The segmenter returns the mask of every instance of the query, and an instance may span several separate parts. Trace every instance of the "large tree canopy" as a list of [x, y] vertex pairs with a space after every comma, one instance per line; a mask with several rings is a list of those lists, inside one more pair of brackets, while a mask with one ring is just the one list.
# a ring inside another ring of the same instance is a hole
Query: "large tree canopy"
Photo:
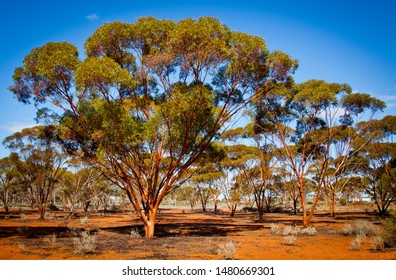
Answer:
[[27, 103], [33, 101], [38, 109], [38, 117], [59, 126], [59, 140], [69, 152], [77, 153], [98, 167], [107, 178], [124, 190], [144, 223], [147, 237], [154, 238], [154, 225], [158, 208], [163, 198], [186, 177], [194, 163], [204, 153], [228, 122], [254, 95], [263, 90], [263, 85], [269, 82], [276, 83], [286, 82], [297, 67], [297, 62], [280, 51], [269, 52], [262, 38], [234, 31], [210, 16], [176, 22], [145, 17], [134, 23], [113, 22], [102, 25], [85, 43], [86, 60], [80, 61], [76, 47], [66, 42], [49, 43], [33, 50], [26, 56], [22, 67], [16, 69], [11, 90], [20, 101]]

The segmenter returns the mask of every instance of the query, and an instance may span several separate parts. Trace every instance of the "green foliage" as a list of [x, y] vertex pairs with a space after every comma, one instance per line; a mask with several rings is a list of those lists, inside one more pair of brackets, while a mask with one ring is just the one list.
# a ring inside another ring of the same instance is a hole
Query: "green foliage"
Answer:
[[88, 57], [84, 62], [80, 64], [75, 73], [76, 77], [76, 81], [77, 89], [82, 91], [86, 90], [90, 90], [93, 95], [96, 96], [96, 94], [101, 92], [104, 96], [106, 98], [109, 93], [109, 87], [117, 87], [115, 88], [125, 87], [134, 88], [134, 83], [132, 79], [127, 70], [121, 68], [121, 66], [112, 59], [107, 57], [93, 58], [95, 57]]
[[[26, 103], [32, 98], [36, 103], [45, 102], [48, 97], [53, 95], [60, 91], [68, 91], [72, 86], [74, 72], [80, 63], [78, 59], [78, 51], [76, 47], [66, 42], [59, 42], [55, 43], [48, 43], [41, 47], [33, 49], [29, 55], [24, 58], [24, 66], [15, 70], [14, 75], [14, 84], [10, 89], [17, 97], [19, 101]], [[53, 98], [53, 102], [57, 104], [61, 103], [61, 98]]]
[[113, 183], [123, 190], [145, 223], [147, 236], [153, 237], [154, 222], [159, 205], [165, 196], [187, 179], [200, 159], [205, 156], [221, 158], [221, 151], [212, 145], [229, 122], [254, 96], [262, 94], [264, 85], [269, 83], [280, 84], [291, 81], [290, 77], [297, 67], [297, 61], [279, 51], [270, 52], [266, 47], [264, 40], [259, 37], [232, 31], [217, 19], [211, 17], [191, 18], [176, 22], [143, 16], [134, 23], [111, 22], [99, 27], [85, 42], [86, 59], [80, 62], [76, 47], [68, 43], [48, 43], [31, 51], [25, 58], [23, 66], [15, 70], [14, 83], [11, 90], [19, 100], [27, 103], [33, 100], [38, 108], [38, 117], [56, 128], [55, 139], [70, 153], [80, 156], [100, 170]]
[[389, 215], [388, 217], [381, 220], [381, 225], [383, 229], [381, 236], [383, 240], [384, 244], [385, 247], [389, 247], [394, 248], [396, 245], [396, 210], [393, 209], [389, 211]]

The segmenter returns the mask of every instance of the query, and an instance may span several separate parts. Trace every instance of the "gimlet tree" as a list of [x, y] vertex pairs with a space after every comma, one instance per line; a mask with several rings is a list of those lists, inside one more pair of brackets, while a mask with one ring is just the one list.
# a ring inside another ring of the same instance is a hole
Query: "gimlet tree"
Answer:
[[5, 212], [8, 213], [10, 208], [13, 204], [14, 199], [19, 190], [18, 189], [18, 182], [19, 180], [18, 173], [10, 157], [5, 157], [0, 160], [0, 202], [2, 202]]
[[[296, 85], [291, 79], [281, 84], [272, 82], [263, 84], [263, 95], [255, 101], [254, 111], [256, 132], [266, 137], [281, 149], [281, 154], [290, 171], [294, 174], [298, 184], [299, 196], [303, 212], [303, 225], [307, 226], [311, 221], [316, 208], [327, 182], [332, 182], [342, 172], [354, 153], [367, 143], [363, 141], [356, 147], [355, 142], [359, 137], [353, 126], [364, 116], [370, 119], [378, 111], [384, 109], [385, 103], [365, 93], [352, 93], [350, 86], [346, 84], [330, 83], [320, 80], [312, 80]], [[311, 179], [308, 173], [310, 168], [314, 168], [315, 194], [311, 210], [306, 209], [304, 181]], [[330, 163], [335, 157], [338, 161], [330, 168]]]
[[370, 141], [364, 148], [360, 150], [357, 157], [360, 162], [360, 174], [369, 181], [364, 186], [366, 191], [373, 199], [377, 207], [379, 215], [385, 215], [390, 205], [396, 201], [396, 144], [393, 139], [396, 132], [396, 116], [386, 116], [382, 119], [358, 123], [362, 133], [362, 138], [356, 143]]
[[14, 152], [10, 154], [10, 158], [17, 174], [21, 188], [28, 192], [33, 198], [31, 201], [36, 203], [40, 219], [44, 219], [48, 200], [52, 192], [56, 186], [65, 170], [66, 166], [66, 158], [54, 141], [53, 127], [41, 126], [37, 126], [32, 128], [27, 128], [10, 136], [6, 137], [3, 143]]
[[[38, 117], [59, 126], [59, 137], [70, 152], [78, 153], [102, 172], [105, 177], [124, 191], [143, 222], [147, 239], [154, 237], [156, 216], [162, 200], [178, 183], [236, 113], [242, 108], [267, 80], [281, 81], [293, 72], [298, 63], [282, 52], [268, 52], [263, 38], [233, 31], [212, 17], [174, 21], [143, 17], [132, 23], [111, 22], [99, 27], [85, 43], [86, 60], [80, 61], [76, 47], [66, 42], [48, 43], [31, 51], [25, 58], [23, 66], [15, 70], [14, 81], [11, 91], [24, 103], [33, 101], [38, 107]], [[50, 110], [53, 105], [58, 110]]]

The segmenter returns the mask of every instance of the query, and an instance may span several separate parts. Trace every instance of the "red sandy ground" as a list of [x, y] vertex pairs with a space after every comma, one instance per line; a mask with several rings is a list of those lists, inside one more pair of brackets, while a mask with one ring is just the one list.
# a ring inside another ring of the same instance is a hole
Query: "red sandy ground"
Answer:
[[[370, 220], [380, 228], [378, 216], [361, 210], [344, 211], [332, 219], [323, 213], [315, 216], [313, 222], [318, 232], [315, 236], [299, 235], [294, 245], [286, 245], [283, 236], [271, 234], [270, 223], [276, 223], [282, 228], [288, 225], [300, 224], [302, 216], [279, 213], [266, 214], [264, 223], [257, 222], [257, 213], [239, 213], [231, 218], [225, 213], [217, 214], [168, 209], [162, 210], [158, 217], [158, 224], [156, 228], [156, 238], [151, 240], [143, 238], [132, 238], [130, 234], [132, 228], [136, 228], [142, 233], [143, 229], [137, 216], [129, 211], [102, 214], [90, 213], [88, 223], [83, 225], [79, 217], [65, 220], [66, 213], [54, 212], [43, 221], [37, 220], [37, 215], [33, 212], [25, 211], [25, 220], [21, 219], [19, 212], [15, 211], [7, 215], [2, 213], [0, 217], [0, 260], [44, 260], [83, 259], [128, 260], [132, 259], [211, 260], [223, 259], [220, 247], [231, 241], [235, 244], [235, 259], [246, 260], [388, 260], [396, 258], [396, 249], [386, 249], [382, 251], [373, 250], [369, 237], [364, 241], [358, 250], [350, 250], [350, 243], [354, 240], [355, 236], [345, 236], [340, 232], [346, 223], [353, 224], [356, 219]], [[97, 236], [95, 253], [76, 254], [74, 240], [80, 230], [89, 231]], [[56, 234], [56, 241], [51, 245], [49, 237]]]

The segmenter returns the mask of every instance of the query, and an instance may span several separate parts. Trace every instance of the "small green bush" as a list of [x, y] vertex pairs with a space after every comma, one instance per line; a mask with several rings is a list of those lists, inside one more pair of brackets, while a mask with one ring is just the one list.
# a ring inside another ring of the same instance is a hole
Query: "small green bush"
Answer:
[[396, 247], [396, 212], [391, 212], [390, 210], [389, 214], [391, 215], [387, 218], [382, 220], [381, 224], [383, 231], [381, 235], [382, 238], [384, 242], [384, 246], [387, 247], [391, 248]]
[[340, 199], [340, 204], [344, 206], [347, 205], [348, 201], [347, 198], [343, 197]]

